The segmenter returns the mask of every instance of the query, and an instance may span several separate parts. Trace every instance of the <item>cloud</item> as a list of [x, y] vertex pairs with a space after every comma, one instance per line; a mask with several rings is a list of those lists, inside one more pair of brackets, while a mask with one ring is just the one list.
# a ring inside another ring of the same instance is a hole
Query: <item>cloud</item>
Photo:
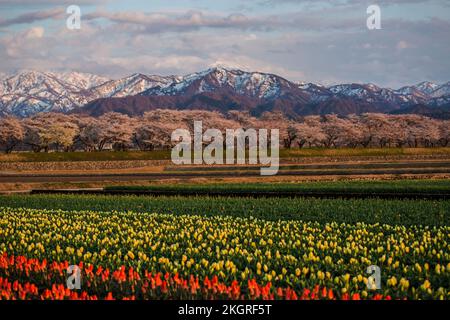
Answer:
[[76, 4], [78, 5], [89, 4], [93, 5], [98, 4], [103, 4], [112, 1], [106, 0], [75, 0], [77, 1], [71, 0], [0, 0], [0, 6], [2, 5], [15, 6], [17, 7], [29, 4], [36, 5], [67, 5]]
[[[259, 0], [260, 5], [275, 4], [304, 4], [327, 5], [334, 7], [344, 6], [351, 5], [360, 5], [364, 1], [358, 0], [344, 0], [340, 1], [332, 0]], [[427, 4], [432, 3], [440, 5], [447, 5], [449, 1], [445, 0], [378, 0], [373, 3], [369, 4], [374, 4], [386, 6], [394, 5], [415, 4]], [[368, 4], [371, 1], [367, 1]]]
[[24, 33], [24, 37], [27, 39], [36, 39], [43, 38], [45, 31], [46, 30], [42, 27], [32, 27], [32, 28], [28, 30]]
[[411, 47], [409, 43], [403, 40], [402, 40], [397, 43], [396, 48], [399, 50], [403, 50]]
[[[450, 44], [447, 40], [450, 33], [450, 19], [421, 17], [416, 11], [413, 15], [403, 15], [393, 11], [383, 19], [383, 30], [367, 31], [365, 10], [347, 10], [356, 1], [339, 1], [347, 5], [340, 6], [311, 7], [301, 11], [296, 7], [285, 6], [290, 10], [241, 11], [246, 13], [219, 12], [206, 7], [201, 10], [169, 9], [161, 12], [127, 11], [114, 11], [114, 6], [107, 10], [98, 8], [82, 16], [82, 30], [72, 31], [65, 28], [65, 23], [46, 24], [46, 19], [60, 19], [58, 12], [49, 10], [36, 11], [3, 21], [4, 31], [0, 37], [0, 71], [9, 71], [13, 68], [20, 68], [61, 71], [68, 69], [95, 73], [116, 78], [138, 72], [150, 74], [188, 74], [218, 64], [241, 68], [246, 70], [275, 73], [292, 80], [302, 80], [323, 83], [348, 82], [373, 82], [383, 86], [397, 87], [425, 80], [444, 82], [449, 81], [450, 67]], [[7, 26], [20, 23], [28, 28], [21, 31]]]
[[103, 10], [84, 15], [82, 18], [89, 21], [99, 19], [105, 19], [117, 24], [138, 26], [145, 27], [138, 30], [153, 33], [160, 33], [174, 31], [185, 32], [201, 28], [213, 28], [224, 29], [228, 28], [239, 29], [267, 29], [276, 23], [272, 19], [248, 17], [242, 14], [217, 15], [211, 14], [207, 14], [201, 11], [195, 10], [190, 10], [183, 14], [164, 13], [128, 12], [109, 12]]
[[189, 32], [193, 30], [208, 29], [225, 29], [248, 30], [266, 32], [279, 31], [285, 29], [320, 31], [321, 30], [345, 30], [365, 28], [365, 13], [355, 17], [346, 15], [348, 7], [342, 7], [338, 9], [332, 8], [325, 8], [310, 10], [294, 10], [287, 13], [279, 14], [268, 14], [257, 16], [248, 16], [241, 13], [237, 13], [225, 15], [218, 13], [214, 14], [197, 10], [189, 10], [184, 13], [162, 12], [153, 13], [124, 11], [120, 12], [112, 12], [104, 10], [98, 10], [83, 16], [84, 20], [92, 21], [100, 19], [103, 19], [115, 24], [120, 25], [121, 30], [151, 33], [182, 32]]
[[[224, 29], [212, 32], [207, 31], [199, 32], [194, 30], [182, 32], [160, 33], [124, 31], [121, 24], [100, 27], [92, 22], [83, 23], [81, 32], [71, 32], [62, 27], [56, 34], [32, 29], [0, 38], [0, 70], [9, 71], [10, 66], [18, 66], [22, 68], [60, 71], [68, 69], [95, 73], [116, 78], [138, 72], [150, 74], [185, 74], [201, 70], [217, 64], [241, 68], [246, 70], [274, 73], [291, 80], [302, 80], [327, 84], [339, 82], [372, 82], [393, 87], [399, 87], [424, 80], [449, 81], [450, 65], [446, 53], [450, 52], [450, 44], [445, 41], [436, 41], [436, 37], [444, 39], [450, 32], [450, 22], [434, 19], [423, 20], [415, 23], [398, 19], [387, 19], [383, 31], [371, 32], [364, 29], [359, 32], [325, 32], [306, 34], [292, 30], [288, 32], [267, 34], [259, 32]], [[411, 46], [415, 47], [408, 50], [397, 49]]]
[[0, 27], [5, 27], [17, 24], [30, 24], [38, 21], [50, 19], [60, 19], [64, 17], [65, 11], [63, 8], [55, 8], [51, 9], [32, 12], [20, 15], [14, 18], [6, 19], [0, 19]]

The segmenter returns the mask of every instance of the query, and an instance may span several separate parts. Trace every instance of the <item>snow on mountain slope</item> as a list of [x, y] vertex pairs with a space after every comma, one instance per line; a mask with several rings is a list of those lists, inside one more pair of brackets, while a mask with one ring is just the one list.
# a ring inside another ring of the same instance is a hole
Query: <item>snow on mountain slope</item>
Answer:
[[6, 73], [0, 72], [0, 81], [2, 81], [8, 77], [9, 75]]
[[336, 85], [329, 88], [335, 95], [354, 98], [367, 102], [372, 103], [376, 102], [403, 106], [404, 105], [408, 105], [421, 103], [425, 103], [429, 97], [414, 87], [405, 87], [398, 90], [393, 90], [389, 88], [381, 88], [373, 84], [343, 84], [341, 85]]
[[431, 97], [436, 98], [438, 98], [450, 95], [450, 82], [448, 82], [440, 86], [435, 90], [431, 93]]
[[339, 109], [358, 112], [357, 106], [365, 110], [390, 111], [421, 104], [431, 107], [449, 104], [450, 97], [450, 82], [440, 85], [427, 81], [411, 86], [407, 86], [397, 90], [382, 88], [373, 84], [340, 84], [327, 87], [317, 84], [304, 82], [295, 83], [273, 74], [257, 72], [249, 72], [221, 67], [214, 67], [204, 71], [182, 76], [164, 76], [136, 74], [117, 80], [111, 80], [96, 75], [74, 72], [57, 73], [33, 71], [22, 71], [12, 75], [0, 74], [0, 115], [10, 114], [25, 117], [41, 112], [57, 111], [68, 112], [86, 105], [99, 99], [107, 99], [114, 106], [114, 99], [135, 96], [151, 98], [153, 108], [163, 108], [170, 100], [175, 107], [184, 107], [187, 102], [191, 108], [211, 108], [211, 103], [221, 110], [226, 110], [232, 106], [240, 108], [255, 108], [262, 112], [273, 109], [286, 111], [292, 114], [306, 112], [313, 113], [319, 109], [339, 113]]
[[[407, 86], [400, 89], [395, 92], [402, 94], [415, 97], [416, 99], [419, 98], [424, 102], [429, 101], [430, 104], [435, 105], [439, 98], [443, 98], [450, 95], [450, 82], [440, 85], [432, 82], [426, 81], [413, 86]], [[440, 100], [446, 100], [445, 98]]]
[[55, 76], [60, 80], [67, 83], [74, 85], [75, 87], [87, 90], [100, 85], [110, 80], [110, 79], [96, 75], [76, 72], [72, 72], [56, 73]]
[[404, 96], [406, 101], [420, 104], [422, 103], [426, 103], [433, 97], [432, 93], [439, 88], [439, 85], [429, 81], [425, 81], [416, 85], [410, 86], [406, 86], [395, 91], [398, 94]]
[[446, 105], [450, 105], [450, 95], [444, 95], [446, 96], [437, 97], [439, 98], [434, 98], [429, 101], [428, 105], [432, 107], [440, 107]]
[[[66, 82], [63, 76], [54, 73], [33, 71], [25, 71], [5, 79], [1, 82], [0, 89], [0, 108], [3, 112], [20, 116], [26, 116], [44, 111], [61, 111], [65, 112], [70, 110], [77, 106], [81, 106], [85, 104], [89, 101], [89, 93], [79, 87], [77, 83]], [[77, 75], [78, 82], [83, 82], [81, 74]], [[73, 74], [70, 80], [73, 80]]]
[[309, 94], [310, 98], [312, 102], [321, 102], [325, 101], [333, 96], [333, 92], [324, 86], [312, 83], [300, 82], [301, 83], [297, 83], [298, 87], [302, 90]]
[[424, 81], [415, 86], [418, 90], [424, 94], [429, 95], [437, 89], [438, 89], [439, 85], [432, 82], [426, 81]]
[[214, 67], [201, 72], [191, 74], [181, 78], [164, 88], [154, 88], [147, 91], [143, 94], [150, 96], [154, 95], [159, 96], [166, 95], [171, 96], [175, 95], [198, 94], [208, 92], [213, 92], [219, 90], [228, 90], [244, 96], [252, 97], [262, 99], [274, 99], [282, 94], [283, 89], [290, 88], [295, 88], [294, 84], [280, 77], [270, 74], [255, 72], [249, 72], [233, 69], [227, 69], [220, 67]]
[[147, 76], [140, 74], [136, 74], [129, 77], [117, 80], [110, 80], [106, 78], [94, 75], [75, 72], [56, 73], [33, 71], [23, 71], [15, 75], [5, 79], [0, 82], [0, 110], [2, 113], [13, 114], [22, 117], [28, 116], [40, 112], [58, 111], [67, 112], [100, 98], [121, 97], [136, 95], [150, 88], [157, 87], [163, 87], [175, 81], [176, 77]]
[[92, 92], [95, 98], [118, 97], [123, 97], [136, 95], [141, 93], [149, 89], [154, 88], [164, 88], [173, 83], [177, 81], [178, 77], [168, 76], [170, 77], [154, 76], [148, 76], [141, 74], [134, 74], [130, 76], [122, 79], [116, 80], [112, 80], [104, 83], [92, 89]]
[[361, 98], [367, 98], [373, 95], [374, 91], [379, 89], [378, 87], [361, 84], [342, 84], [338, 85], [335, 85], [330, 87], [329, 89], [333, 94], [340, 95], [348, 97]]

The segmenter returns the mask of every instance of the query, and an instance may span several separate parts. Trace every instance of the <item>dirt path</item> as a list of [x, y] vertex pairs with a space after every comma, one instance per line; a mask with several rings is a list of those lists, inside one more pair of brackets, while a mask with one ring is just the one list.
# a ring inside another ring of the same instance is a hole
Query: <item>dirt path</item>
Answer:
[[[104, 173], [106, 174], [5, 174], [0, 175], [0, 183], [24, 183], [37, 182], [41, 183], [56, 182], [89, 182], [112, 181], [163, 180], [172, 179], [213, 178], [238, 177], [251, 177], [256, 178], [260, 176], [258, 171], [250, 170], [252, 171], [241, 171], [195, 172], [146, 173], [118, 174]], [[409, 175], [413, 174], [418, 175], [429, 174], [450, 174], [450, 167], [444, 168], [441, 167], [437, 168], [429, 168], [375, 169], [335, 169], [313, 170], [294, 170], [296, 171], [287, 170], [278, 172], [278, 176], [299, 176], [306, 177], [329, 176], [353, 176], [376, 175]]]

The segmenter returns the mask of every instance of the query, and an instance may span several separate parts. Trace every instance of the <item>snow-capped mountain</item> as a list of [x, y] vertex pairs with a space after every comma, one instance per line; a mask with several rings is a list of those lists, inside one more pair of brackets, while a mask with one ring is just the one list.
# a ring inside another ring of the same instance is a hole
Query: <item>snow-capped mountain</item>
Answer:
[[329, 90], [335, 95], [356, 98], [360, 99], [364, 99], [371, 102], [377, 99], [381, 94], [382, 89], [377, 86], [373, 84], [343, 84], [339, 85], [330, 86]]
[[58, 111], [67, 112], [80, 107], [94, 100], [101, 98], [133, 96], [154, 87], [164, 87], [176, 81], [177, 77], [146, 76], [141, 74], [137, 74], [118, 80], [110, 80], [104, 77], [90, 74], [74, 72], [57, 73], [33, 71], [22, 71], [13, 76], [7, 77], [0, 81], [0, 111], [4, 114], [11, 114], [22, 117], [29, 116], [41, 112]]
[[450, 82], [448, 82], [438, 87], [429, 95], [434, 98], [440, 98], [446, 96], [450, 96]]
[[421, 90], [415, 86], [407, 86], [409, 87], [404, 87], [400, 89], [395, 91], [395, 93], [399, 95], [405, 97], [402, 99], [406, 102], [413, 100], [414, 101], [420, 100], [421, 101], [425, 101], [430, 98], [428, 94], [425, 93]]
[[427, 100], [439, 98], [444, 97], [450, 95], [450, 82], [445, 83], [440, 85], [435, 83], [426, 81], [416, 85], [404, 87], [396, 91], [417, 96], [421, 95]]
[[426, 81], [424, 82], [422, 82], [415, 86], [419, 91], [426, 95], [431, 95], [435, 90], [439, 88], [439, 85], [432, 82]]
[[294, 84], [276, 75], [256, 72], [245, 72], [241, 70], [233, 69], [229, 70], [222, 67], [215, 67], [204, 71], [188, 75], [177, 80], [179, 81], [174, 81], [168, 86], [149, 89], [142, 95], [153, 96], [168, 96], [192, 94], [198, 94], [228, 90], [240, 95], [261, 99], [273, 99], [279, 97], [283, 94], [283, 90], [294, 88]]
[[0, 72], [0, 81], [2, 81], [8, 77], [9, 75], [9, 74], [2, 72]]
[[439, 107], [447, 105], [450, 105], [450, 95], [446, 95], [440, 97], [431, 99], [428, 103], [429, 106], [435, 107]]
[[235, 69], [228, 69], [221, 67], [215, 67], [206, 70], [181, 77], [172, 77], [168, 82], [151, 88], [136, 96], [128, 96], [120, 98], [104, 99], [95, 100], [84, 107], [80, 112], [96, 115], [113, 110], [117, 110], [131, 114], [138, 114], [159, 108], [186, 109], [203, 109], [224, 112], [231, 110], [254, 111], [256, 114], [275, 109], [295, 115], [296, 104], [307, 104], [309, 100], [308, 93], [300, 89], [296, 84], [276, 75], [257, 72], [247, 72]]
[[432, 82], [426, 81], [418, 84], [416, 85], [403, 87], [395, 91], [401, 94], [408, 95], [413, 95], [427, 97], [431, 96], [431, 94], [440, 86]]
[[315, 102], [321, 102], [325, 101], [331, 97], [332, 95], [333, 97], [333, 92], [326, 87], [318, 84], [303, 82], [296, 83], [300, 89], [306, 92], [310, 95], [310, 99]]
[[231, 110], [246, 110], [258, 115], [266, 111], [280, 111], [292, 116], [300, 115], [332, 113], [343, 114], [369, 112], [391, 112], [405, 109], [416, 110], [413, 106], [421, 105], [429, 108], [446, 107], [450, 105], [450, 82], [440, 85], [430, 82], [425, 82], [397, 89], [383, 88], [373, 84], [340, 84], [329, 86], [305, 82], [295, 83], [273, 74], [257, 72], [249, 72], [221, 67], [214, 67], [204, 71], [182, 76], [166, 76], [135, 74], [121, 79], [113, 80], [90, 74], [74, 72], [57, 73], [53, 72], [23, 71], [10, 75], [0, 75], [0, 116], [9, 114], [24, 117], [41, 112], [55, 111], [60, 112], [80, 112], [97, 115], [110, 111], [126, 112], [132, 115], [159, 108], [190, 109], [204, 109], [225, 112]]
[[71, 71], [73, 72], [55, 73], [54, 74], [57, 78], [63, 82], [73, 85], [77, 88], [80, 89], [88, 90], [95, 87], [100, 85], [110, 80], [110, 79], [96, 75], [84, 73], [75, 72]]
[[0, 77], [0, 113], [5, 114], [11, 114], [22, 117], [29, 116], [41, 112], [58, 111], [67, 112], [80, 107], [96, 99], [131, 96], [139, 94], [151, 88], [163, 88], [179, 80], [180, 77], [147, 76], [142, 74], [135, 74], [122, 79], [114, 80], [91, 74], [72, 72], [59, 73], [32, 71], [25, 70], [11, 76], [4, 75], [4, 79]]
[[52, 111], [61, 111], [66, 112], [76, 107], [82, 106], [90, 101], [89, 85], [95, 82], [95, 79], [101, 79], [96, 76], [77, 73], [58, 74], [47, 72], [29, 71], [25, 71], [4, 79], [0, 84], [0, 109], [3, 113], [12, 114], [19, 116], [28, 116], [39, 112]]
[[309, 92], [312, 98], [316, 102], [322, 102], [332, 98], [348, 98], [367, 103], [375, 103], [401, 106], [407, 104], [413, 104], [422, 103], [430, 98], [418, 91], [414, 92], [403, 88], [399, 90], [393, 90], [389, 88], [382, 88], [372, 84], [359, 84], [353, 83], [351, 84], [344, 84], [334, 85], [327, 88], [322, 86], [318, 86], [313, 84], [306, 84], [300, 85], [300, 88]]
[[175, 82], [179, 81], [179, 77], [172, 76], [166, 77], [158, 76], [154, 75], [148, 76], [141, 74], [134, 74], [130, 76], [122, 79], [108, 81], [92, 89], [92, 92], [95, 98], [118, 97], [123, 97], [136, 95], [153, 88], [163, 89]]

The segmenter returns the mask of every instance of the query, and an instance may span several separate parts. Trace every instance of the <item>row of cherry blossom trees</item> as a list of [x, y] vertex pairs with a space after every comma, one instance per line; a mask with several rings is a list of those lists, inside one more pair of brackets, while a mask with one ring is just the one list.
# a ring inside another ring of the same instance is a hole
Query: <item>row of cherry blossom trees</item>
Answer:
[[171, 133], [176, 129], [181, 128], [193, 131], [194, 121], [203, 121], [203, 129], [216, 128], [225, 133], [226, 129], [250, 128], [261, 129], [280, 129], [280, 144], [286, 148], [324, 147], [328, 148], [351, 147], [429, 147], [450, 145], [450, 121], [433, 119], [417, 115], [391, 115], [371, 113], [341, 117], [335, 115], [315, 116], [308, 116], [297, 119], [288, 119], [279, 113], [266, 113], [257, 119], [246, 112], [232, 111], [225, 115], [216, 112], [191, 110], [187, 111], [167, 110], [156, 110], [139, 117], [132, 118], [120, 113], [108, 113], [96, 118], [85, 116], [54, 113], [41, 113], [31, 118], [19, 119], [9, 117], [0, 119], [0, 149], [8, 153], [14, 150], [31, 150], [35, 152], [62, 151], [99, 151], [111, 149], [120, 151], [134, 149], [146, 151], [172, 148]]

